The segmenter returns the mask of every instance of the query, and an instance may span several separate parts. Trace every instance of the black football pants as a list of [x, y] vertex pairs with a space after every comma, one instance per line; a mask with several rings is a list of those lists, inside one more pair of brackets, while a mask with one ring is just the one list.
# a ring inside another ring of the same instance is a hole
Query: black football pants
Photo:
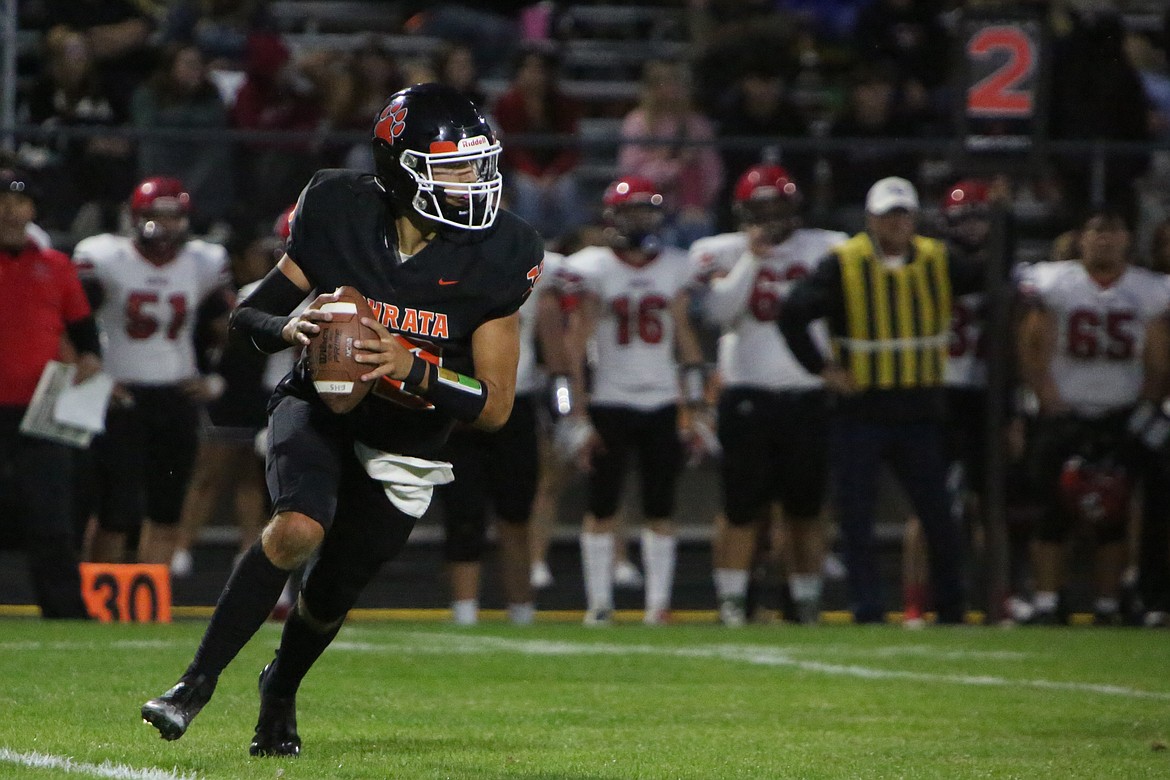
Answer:
[[18, 517], [28, 557], [35, 597], [45, 618], [86, 618], [86, 612], [81, 596], [78, 562], [74, 544], [72, 517], [72, 453], [67, 446], [26, 436], [18, 431], [25, 407], [0, 407], [0, 510]]

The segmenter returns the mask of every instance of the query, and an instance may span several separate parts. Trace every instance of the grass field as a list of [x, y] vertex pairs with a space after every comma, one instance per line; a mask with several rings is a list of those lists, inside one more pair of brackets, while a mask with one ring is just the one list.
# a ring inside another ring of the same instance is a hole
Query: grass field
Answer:
[[182, 740], [166, 744], [137, 716], [140, 703], [169, 686], [189, 659], [204, 625], [198, 621], [148, 626], [62, 625], [15, 619], [0, 622], [0, 778], [100, 777], [141, 779], [492, 778], [1049, 778], [1170, 778], [1170, 634], [1143, 630], [942, 628], [910, 633], [894, 627], [761, 627], [732, 631], [701, 625], [588, 629], [568, 624], [539, 624], [526, 630], [493, 623], [470, 630], [423, 622], [351, 622], [305, 681], [300, 697], [299, 719], [304, 748], [300, 759], [251, 759], [246, 755], [256, 712], [255, 677], [278, 642], [278, 626], [266, 626], [222, 677], [215, 697]]

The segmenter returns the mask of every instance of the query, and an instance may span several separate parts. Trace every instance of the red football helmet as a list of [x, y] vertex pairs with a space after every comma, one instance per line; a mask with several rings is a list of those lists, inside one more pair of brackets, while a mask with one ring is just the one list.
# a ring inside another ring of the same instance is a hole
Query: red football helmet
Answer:
[[603, 216], [612, 245], [617, 249], [636, 249], [648, 254], [656, 254], [661, 247], [661, 240], [658, 234], [665, 218], [663, 205], [665, 200], [656, 185], [647, 178], [636, 176], [624, 176], [614, 181], [607, 187], [603, 196], [604, 211]]
[[297, 204], [293, 204], [278, 216], [274, 225], [273, 231], [275, 236], [286, 244], [291, 234], [292, 224]]
[[734, 191], [734, 203], [739, 204], [749, 201], [773, 199], [788, 200], [797, 200], [801, 197], [798, 188], [785, 168], [774, 164], [757, 164], [748, 168], [738, 179]]
[[1075, 517], [1094, 526], [1107, 526], [1125, 523], [1128, 515], [1130, 495], [1130, 481], [1126, 470], [1118, 465], [1107, 463], [1096, 463], [1074, 455], [1063, 464], [1059, 482], [1061, 499], [1065, 510]]
[[989, 236], [991, 227], [989, 219], [990, 187], [986, 181], [977, 179], [965, 179], [957, 182], [948, 188], [942, 203], [942, 211], [951, 239], [968, 249], [977, 250], [985, 244]]
[[798, 211], [801, 199], [801, 192], [787, 170], [778, 165], [766, 163], [750, 166], [738, 179], [733, 192], [733, 210], [737, 220], [744, 226], [763, 230], [763, 239], [772, 244], [782, 243], [799, 225]]
[[134, 189], [130, 202], [130, 208], [139, 245], [158, 253], [173, 253], [187, 236], [191, 203], [190, 196], [180, 180], [168, 177], [152, 177], [144, 180]]
[[608, 209], [630, 205], [647, 205], [658, 207], [663, 206], [663, 197], [654, 183], [649, 179], [638, 176], [624, 176], [614, 181], [607, 187], [603, 196], [603, 204]]
[[987, 210], [990, 198], [990, 189], [987, 182], [979, 179], [964, 179], [953, 184], [947, 191], [943, 199], [942, 210], [945, 216], [952, 218], [960, 216], [968, 212]]

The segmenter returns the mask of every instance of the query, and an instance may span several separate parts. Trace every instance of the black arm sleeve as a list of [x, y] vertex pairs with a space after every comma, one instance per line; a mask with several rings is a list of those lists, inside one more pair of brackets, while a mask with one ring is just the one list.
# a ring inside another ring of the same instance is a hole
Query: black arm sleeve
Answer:
[[229, 333], [234, 336], [248, 337], [259, 351], [271, 354], [292, 346], [282, 338], [281, 332], [288, 319], [288, 315], [305, 297], [306, 293], [299, 288], [277, 268], [273, 268], [250, 295], [239, 303], [231, 315], [229, 323]]
[[813, 273], [793, 286], [781, 307], [781, 315], [778, 322], [780, 331], [793, 355], [808, 373], [816, 375], [824, 369], [826, 361], [809, 334], [808, 327], [813, 321], [828, 316], [832, 310], [832, 303], [841, 297], [840, 266], [835, 255], [830, 255], [820, 261]]
[[104, 289], [99, 281], [95, 279], [82, 277], [81, 282], [91, 309], [95, 311], [101, 308], [104, 301]]
[[95, 320], [92, 315], [66, 324], [66, 332], [71, 342], [78, 353], [89, 353], [100, 356], [101, 352], [99, 336]]
[[193, 338], [194, 342], [197, 367], [201, 374], [207, 374], [214, 371], [225, 344], [222, 343], [222, 331], [215, 327], [217, 321], [232, 311], [233, 292], [226, 287], [221, 287], [207, 296], [197, 309]]

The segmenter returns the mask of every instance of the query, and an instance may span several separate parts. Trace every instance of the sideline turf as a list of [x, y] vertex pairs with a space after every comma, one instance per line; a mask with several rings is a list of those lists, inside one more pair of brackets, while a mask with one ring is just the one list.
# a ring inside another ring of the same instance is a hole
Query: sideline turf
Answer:
[[[297, 760], [249, 759], [246, 752], [256, 713], [255, 677], [278, 641], [278, 627], [267, 625], [226, 672], [214, 698], [181, 741], [166, 744], [137, 716], [140, 703], [168, 687], [188, 661], [204, 625], [199, 621], [160, 626], [68, 625], [15, 619], [0, 621], [0, 750], [48, 754], [94, 765], [107, 761], [142, 770], [153, 768], [215, 780], [342, 778], [606, 778], [1170, 778], [1170, 751], [1156, 749], [1170, 740], [1170, 633], [1138, 630], [938, 628], [912, 633], [893, 627], [751, 628], [735, 632], [707, 626], [582, 628], [574, 625], [540, 625], [524, 630], [496, 624], [469, 630], [424, 623], [365, 623], [348, 626], [304, 683], [299, 716], [305, 754]], [[27, 768], [0, 761], [1, 778], [79, 778], [99, 775]]]

